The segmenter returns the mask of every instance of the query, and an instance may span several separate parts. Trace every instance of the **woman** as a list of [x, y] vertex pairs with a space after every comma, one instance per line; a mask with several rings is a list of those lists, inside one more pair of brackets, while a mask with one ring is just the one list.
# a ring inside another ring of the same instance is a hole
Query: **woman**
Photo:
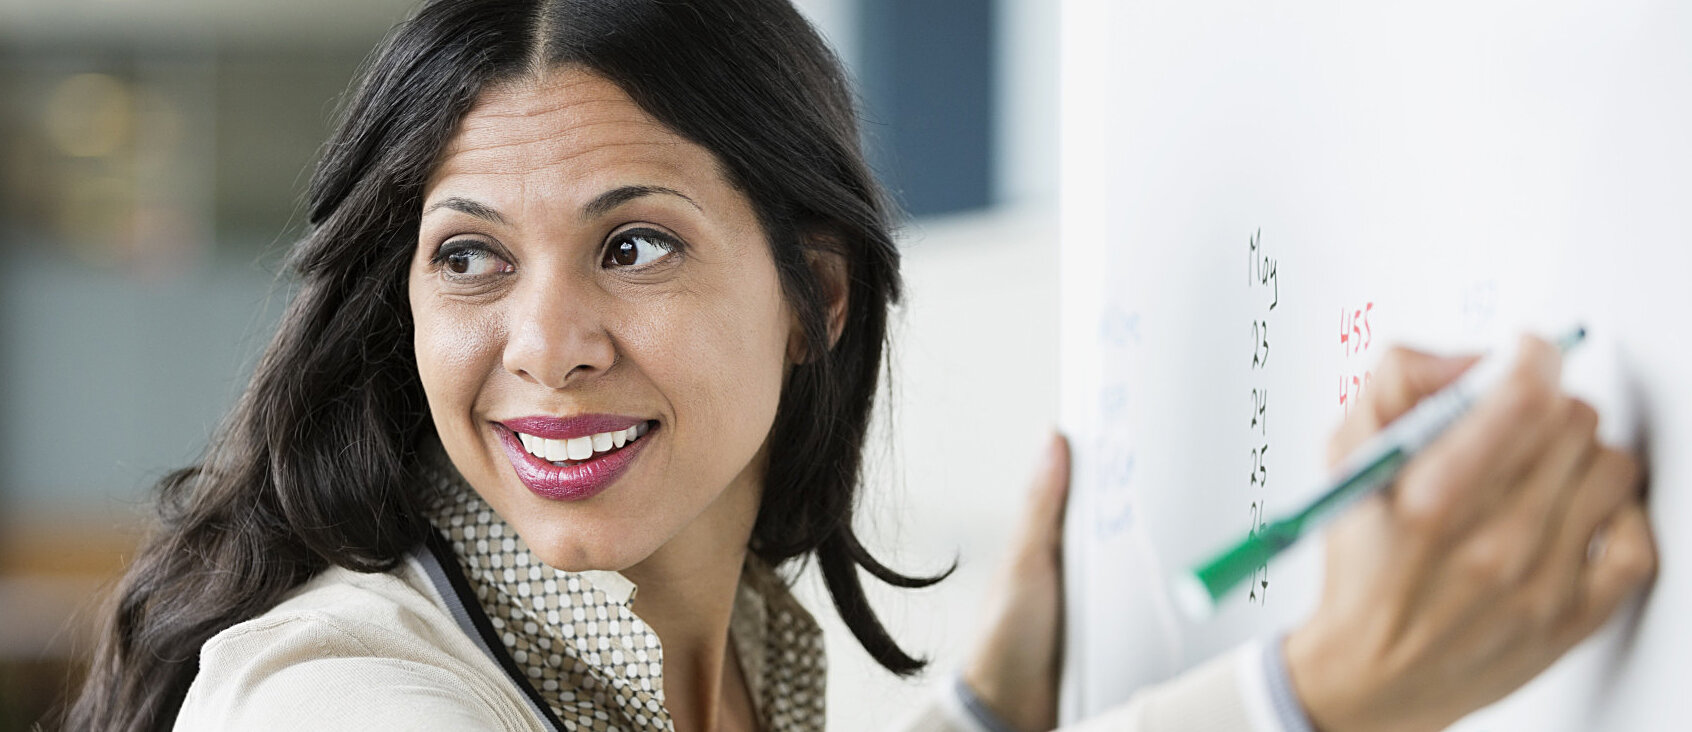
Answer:
[[[881, 366], [886, 317], [900, 287], [887, 210], [861, 159], [850, 96], [833, 56], [785, 0], [436, 0], [395, 31], [371, 62], [311, 183], [309, 233], [291, 259], [301, 286], [241, 402], [202, 463], [163, 481], [164, 529], [136, 560], [70, 723], [76, 729], [820, 729], [823, 674], [818, 630], [773, 570], [815, 558], [837, 610], [867, 651], [894, 674], [924, 667], [887, 634], [866, 601], [857, 570], [904, 588], [935, 583], [882, 566], [856, 540], [851, 521], [866, 426]], [[1325, 729], [1420, 728], [1442, 724], [1517, 686], [1602, 620], [1652, 569], [1631, 460], [1593, 444], [1590, 411], [1556, 392], [1556, 356], [1531, 347], [1509, 389], [1409, 470], [1394, 497], [1369, 503], [1336, 532], [1328, 595], [1312, 621], [1265, 651], [1291, 724], [1309, 717]], [[1058, 631], [1057, 538], [1068, 458], [1056, 444], [991, 628], [957, 686], [954, 708], [918, 710], [915, 727], [962, 727], [991, 717], [1025, 730], [1054, 724]], [[1252, 698], [1227, 661], [1161, 687], [1097, 722], [1118, 728], [1241, 723]], [[1341, 446], [1362, 438], [1456, 373], [1462, 364], [1403, 353], [1390, 360], [1373, 404], [1341, 434]], [[1587, 562], [1588, 541], [1603, 524], [1610, 549]]]

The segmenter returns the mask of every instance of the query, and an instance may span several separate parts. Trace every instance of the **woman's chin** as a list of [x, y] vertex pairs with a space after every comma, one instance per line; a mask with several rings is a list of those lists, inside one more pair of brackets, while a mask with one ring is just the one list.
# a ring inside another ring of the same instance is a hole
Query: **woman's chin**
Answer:
[[621, 571], [637, 564], [653, 552], [644, 552], [623, 542], [617, 542], [611, 545], [597, 542], [586, 542], [565, 537], [550, 541], [539, 541], [529, 540], [525, 537], [531, 551], [543, 562], [554, 569], [566, 572], [603, 571]]

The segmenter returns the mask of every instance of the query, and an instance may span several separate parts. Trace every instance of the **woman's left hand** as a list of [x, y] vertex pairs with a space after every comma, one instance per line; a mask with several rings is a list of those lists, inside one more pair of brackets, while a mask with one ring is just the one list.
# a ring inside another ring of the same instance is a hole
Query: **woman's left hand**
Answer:
[[1070, 457], [1067, 439], [1054, 433], [1033, 484], [1019, 536], [999, 574], [996, 587], [989, 599], [988, 625], [964, 671], [964, 679], [980, 699], [1002, 719], [1023, 732], [1040, 732], [1056, 726], [1059, 671], [1062, 636], [1062, 527], [1069, 477]]

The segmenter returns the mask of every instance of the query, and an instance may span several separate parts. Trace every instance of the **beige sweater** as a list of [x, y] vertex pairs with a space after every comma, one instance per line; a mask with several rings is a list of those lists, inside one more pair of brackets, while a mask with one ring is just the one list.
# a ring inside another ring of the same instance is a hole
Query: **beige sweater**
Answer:
[[[392, 572], [367, 575], [333, 567], [311, 580], [271, 611], [219, 633], [201, 648], [201, 668], [178, 717], [178, 730], [569, 730], [573, 732], [672, 732], [663, 694], [663, 647], [657, 635], [636, 613], [637, 587], [613, 572], [563, 572], [547, 566], [441, 455], [424, 474], [434, 533]], [[820, 627], [774, 572], [749, 555], [737, 592], [728, 631], [763, 732], [818, 732], [825, 727], [825, 661]], [[1162, 686], [1144, 691], [1122, 707], [1078, 727], [1096, 730], [1280, 730], [1272, 701], [1288, 696], [1268, 691], [1264, 659], [1279, 659], [1250, 647]], [[1001, 732], [956, 681], [944, 684], [898, 728], [911, 732]]]
[[[203, 645], [200, 671], [188, 694], [175, 727], [180, 730], [550, 730], [531, 695], [497, 663], [485, 642], [463, 629], [463, 607], [440, 591], [439, 572], [427, 554], [418, 553], [389, 574], [364, 574], [336, 568], [322, 573], [268, 613], [225, 630]], [[1141, 692], [1125, 706], [1075, 727], [1088, 730], [1174, 731], [1272, 729], [1272, 717], [1265, 716], [1249, 678], [1253, 652], [1247, 648], [1170, 682]], [[922, 709], [914, 710], [902, 730], [943, 732], [976, 732], [981, 729], [948, 692], [939, 692]], [[760, 699], [757, 674], [748, 674], [754, 699]], [[566, 718], [566, 728], [592, 728]]]

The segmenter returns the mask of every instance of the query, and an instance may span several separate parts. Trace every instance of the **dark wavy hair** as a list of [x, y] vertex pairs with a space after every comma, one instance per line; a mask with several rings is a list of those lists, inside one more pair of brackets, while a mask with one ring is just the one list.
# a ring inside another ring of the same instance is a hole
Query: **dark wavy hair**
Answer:
[[[767, 237], [785, 296], [801, 321], [809, 358], [792, 369], [780, 398], [763, 497], [749, 549], [772, 566], [814, 555], [838, 612], [870, 655], [895, 674], [912, 674], [924, 666], [892, 640], [866, 600], [858, 569], [899, 587], [922, 587], [945, 577], [908, 577], [876, 561], [855, 537], [852, 521], [866, 435], [883, 360], [889, 310], [899, 297], [900, 281], [889, 206], [862, 158], [852, 95], [834, 54], [786, 0], [434, 0], [393, 30], [367, 63], [311, 180], [308, 232], [290, 254], [299, 287], [241, 399], [199, 464], [169, 474], [159, 485], [161, 528], [142, 549], [120, 586], [84, 687], [65, 715], [74, 729], [164, 730], [171, 726], [197, 670], [199, 649], [210, 636], [270, 609], [293, 588], [332, 565], [365, 572], [390, 571], [429, 531], [414, 469], [432, 430], [414, 356], [405, 278], [416, 240], [424, 183], [460, 120], [487, 87], [561, 64], [588, 69], [618, 84], [649, 114], [714, 154], [730, 181], [750, 198]], [[831, 345], [823, 284], [813, 262], [824, 251], [840, 255], [848, 266], [848, 309], [843, 331]]]

